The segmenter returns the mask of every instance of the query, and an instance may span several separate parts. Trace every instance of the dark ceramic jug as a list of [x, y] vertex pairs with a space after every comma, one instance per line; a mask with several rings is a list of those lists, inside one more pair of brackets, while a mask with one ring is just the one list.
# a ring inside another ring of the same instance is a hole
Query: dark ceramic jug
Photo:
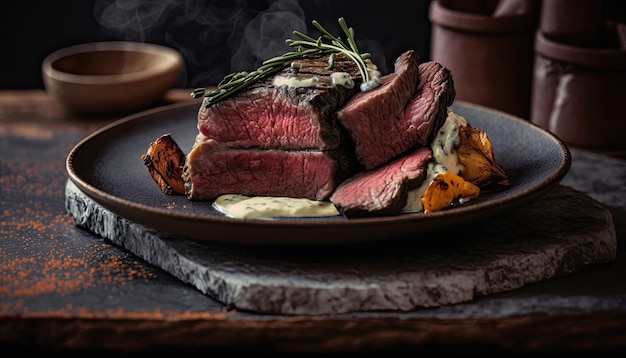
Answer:
[[429, 16], [432, 23], [431, 44], [431, 59], [440, 63], [451, 70], [458, 99], [486, 106], [528, 119], [530, 104], [530, 96], [533, 61], [533, 40], [538, 21], [539, 3], [533, 0], [514, 0], [488, 1], [466, 0], [438, 0], [431, 2]]

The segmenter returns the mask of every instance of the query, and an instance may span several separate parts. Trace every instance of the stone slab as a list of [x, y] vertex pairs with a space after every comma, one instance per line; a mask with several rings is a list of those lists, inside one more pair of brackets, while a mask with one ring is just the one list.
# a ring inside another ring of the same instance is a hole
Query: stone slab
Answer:
[[617, 239], [610, 211], [589, 196], [570, 187], [559, 185], [533, 203], [501, 216], [486, 221], [454, 228], [447, 231], [412, 237], [386, 238], [372, 243], [319, 247], [248, 247], [209, 243], [164, 234], [120, 217], [105, 209], [81, 192], [72, 182], [66, 184], [66, 209], [74, 217], [76, 224], [102, 236], [229, 307], [237, 310], [271, 314], [316, 315], [381, 311], [412, 311], [420, 308], [437, 307], [472, 301], [477, 297], [516, 289], [529, 284], [569, 274], [614, 260], [617, 252]]

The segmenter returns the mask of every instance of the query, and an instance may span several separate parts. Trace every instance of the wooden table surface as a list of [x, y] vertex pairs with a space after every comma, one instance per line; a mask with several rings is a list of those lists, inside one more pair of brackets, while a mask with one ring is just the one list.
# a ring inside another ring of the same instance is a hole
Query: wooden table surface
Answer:
[[[626, 184], [626, 160], [609, 157], [574, 149], [572, 167], [563, 184], [587, 193], [607, 207], [613, 216], [618, 240], [616, 261], [564, 277], [526, 286], [509, 292], [478, 298], [472, 303], [408, 312], [387, 312], [316, 316], [285, 316], [238, 312], [205, 295], [108, 241], [76, 226], [64, 206], [64, 189], [67, 178], [64, 165], [68, 151], [88, 134], [120, 118], [116, 116], [97, 118], [71, 115], [40, 90], [0, 91], [0, 163], [2, 171], [0, 245], [0, 351], [20, 353], [52, 350], [66, 352], [109, 351], [119, 353], [151, 352], [202, 353], [296, 353], [309, 352], [345, 354], [403, 352], [477, 353], [626, 353], [626, 255], [622, 247], [626, 236], [626, 192], [622, 184], [607, 191], [604, 178]], [[190, 100], [189, 90], [172, 90], [158, 105]]]

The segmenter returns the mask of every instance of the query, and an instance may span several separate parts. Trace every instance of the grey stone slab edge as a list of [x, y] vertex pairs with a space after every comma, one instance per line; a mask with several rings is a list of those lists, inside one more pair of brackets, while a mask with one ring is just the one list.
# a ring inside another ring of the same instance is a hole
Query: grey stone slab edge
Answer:
[[594, 199], [569, 187], [559, 185], [537, 201], [504, 217], [466, 228], [456, 234], [467, 237], [450, 239], [441, 238], [441, 244], [419, 246], [402, 240], [397, 245], [384, 242], [377, 248], [333, 255], [333, 249], [311, 255], [293, 254], [272, 250], [237, 248], [166, 235], [118, 216], [100, 206], [68, 180], [66, 187], [66, 208], [77, 224], [109, 240], [231, 308], [261, 313], [297, 315], [318, 315], [375, 311], [410, 311], [419, 308], [436, 307], [471, 301], [478, 296], [513, 290], [528, 284], [576, 272], [588, 267], [614, 261], [617, 251], [616, 233], [610, 212]]

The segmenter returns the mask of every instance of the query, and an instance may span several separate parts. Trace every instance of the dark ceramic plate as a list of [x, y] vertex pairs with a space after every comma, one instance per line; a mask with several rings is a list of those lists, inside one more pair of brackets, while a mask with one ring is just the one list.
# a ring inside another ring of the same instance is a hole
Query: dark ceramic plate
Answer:
[[512, 186], [500, 192], [487, 193], [463, 206], [426, 214], [414, 213], [385, 217], [347, 219], [342, 217], [320, 218], [294, 218], [269, 220], [228, 218], [213, 209], [210, 202], [191, 202], [183, 195], [172, 196], [162, 193], [149, 174], [141, 158], [146, 151], [149, 143], [165, 133], [170, 133], [185, 153], [190, 150], [197, 133], [196, 118], [198, 103], [172, 105], [143, 112], [124, 118], [92, 134], [76, 145], [68, 155], [66, 165], [70, 180], [97, 203], [114, 213], [133, 222], [164, 232], [195, 239], [226, 243], [251, 244], [331, 244], [361, 242], [407, 236], [471, 223], [501, 214], [527, 203], [559, 183], [569, 169], [571, 162], [570, 151], [560, 139], [530, 122], [496, 111], [457, 101], [451, 109], [465, 117], [472, 126], [484, 130], [492, 141], [496, 157], [509, 177]]

